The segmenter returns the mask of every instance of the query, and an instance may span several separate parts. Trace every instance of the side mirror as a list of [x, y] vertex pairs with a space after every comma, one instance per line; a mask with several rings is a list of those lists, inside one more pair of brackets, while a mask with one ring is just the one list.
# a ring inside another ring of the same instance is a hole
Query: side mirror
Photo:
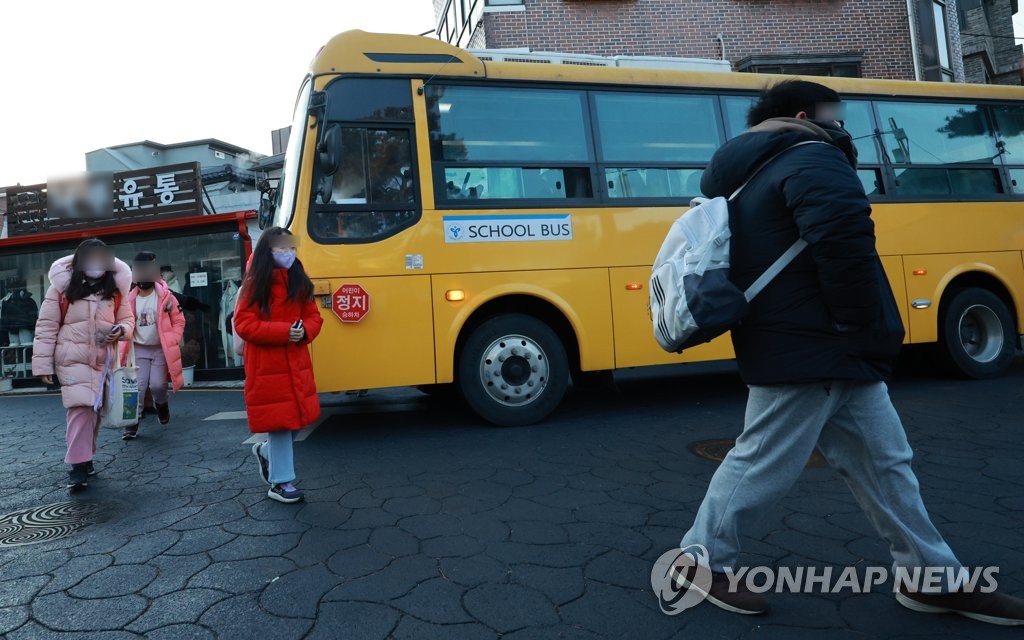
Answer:
[[277, 188], [272, 187], [270, 181], [266, 179], [258, 180], [256, 187], [260, 194], [257, 219], [258, 225], [261, 230], [270, 226], [276, 211]]
[[[257, 218], [259, 228], [262, 230], [268, 228], [271, 224], [276, 210], [276, 206], [274, 200], [265, 196], [260, 199]], [[272, 195], [270, 192], [266, 195]]]
[[321, 138], [317, 146], [317, 161], [320, 171], [325, 175], [332, 175], [336, 173], [341, 163], [342, 149], [342, 130], [340, 125], [336, 123], [331, 123], [324, 128]]

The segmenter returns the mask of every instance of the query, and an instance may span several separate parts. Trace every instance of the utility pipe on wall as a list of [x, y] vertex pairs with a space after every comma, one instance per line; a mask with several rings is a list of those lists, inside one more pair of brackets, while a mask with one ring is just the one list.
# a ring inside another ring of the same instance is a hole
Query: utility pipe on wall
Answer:
[[906, 0], [908, 15], [908, 23], [910, 30], [910, 37], [914, 70], [914, 79], [920, 81], [921, 77], [919, 58], [918, 45], [913, 7], [913, 0]]

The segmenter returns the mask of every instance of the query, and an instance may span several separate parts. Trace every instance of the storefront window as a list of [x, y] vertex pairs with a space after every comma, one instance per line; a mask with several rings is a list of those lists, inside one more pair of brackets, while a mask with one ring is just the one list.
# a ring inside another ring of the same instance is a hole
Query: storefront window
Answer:
[[[243, 271], [243, 247], [237, 229], [226, 228], [217, 231], [186, 235], [168, 234], [146, 240], [135, 238], [119, 238], [106, 240], [118, 258], [130, 264], [139, 251], [155, 251], [171, 290], [180, 294], [187, 321], [182, 347], [184, 364], [200, 370], [228, 369], [242, 366], [241, 357], [236, 355], [231, 346], [230, 321]], [[31, 378], [31, 349], [38, 308], [49, 286], [48, 271], [54, 261], [73, 252], [76, 245], [70, 244], [56, 249], [12, 248], [0, 254], [0, 377]]]

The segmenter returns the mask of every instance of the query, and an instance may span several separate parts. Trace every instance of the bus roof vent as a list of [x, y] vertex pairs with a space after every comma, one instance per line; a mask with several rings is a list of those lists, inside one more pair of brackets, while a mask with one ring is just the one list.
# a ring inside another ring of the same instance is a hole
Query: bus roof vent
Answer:
[[549, 52], [534, 52], [523, 49], [472, 49], [468, 51], [482, 61], [573, 65], [674, 70], [731, 72], [731, 63], [726, 60], [653, 56], [622, 56], [608, 57], [586, 54]]

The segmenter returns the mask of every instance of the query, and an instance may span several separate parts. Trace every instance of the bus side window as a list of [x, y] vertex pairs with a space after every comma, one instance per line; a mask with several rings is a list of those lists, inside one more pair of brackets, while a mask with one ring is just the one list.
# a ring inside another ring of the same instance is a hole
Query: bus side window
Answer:
[[651, 93], [603, 92], [594, 94], [595, 117], [599, 140], [600, 161], [603, 165], [608, 199], [664, 199], [687, 200], [700, 194], [699, 183], [703, 168], [722, 142], [719, 126], [717, 98], [706, 95]]
[[499, 200], [555, 201], [592, 198], [594, 194], [589, 165], [592, 160], [584, 113], [585, 97], [581, 91], [444, 85], [432, 84], [427, 89], [427, 112], [437, 189], [442, 201]]
[[997, 195], [1002, 192], [999, 177], [997, 144], [983, 107], [971, 104], [899, 102], [879, 101], [877, 105], [883, 149], [892, 160], [896, 181], [896, 196], [960, 196]]
[[677, 169], [624, 167], [624, 168], [605, 168], [605, 176], [608, 187], [608, 196], [613, 199], [624, 198], [661, 198], [690, 199], [701, 195], [700, 184], [703, 169]]
[[1024, 195], [1024, 107], [1017, 105], [998, 105], [992, 108], [1000, 142], [1003, 146], [999, 149], [1002, 162], [1009, 167], [1010, 190], [1013, 195]]

